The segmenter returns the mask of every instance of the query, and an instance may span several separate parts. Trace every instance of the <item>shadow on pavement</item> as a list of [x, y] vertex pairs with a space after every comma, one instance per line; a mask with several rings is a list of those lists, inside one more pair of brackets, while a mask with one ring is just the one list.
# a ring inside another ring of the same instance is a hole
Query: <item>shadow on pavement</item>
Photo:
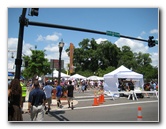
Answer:
[[64, 115], [65, 111], [53, 111], [49, 112], [50, 115], [54, 117], [60, 121], [69, 121], [69, 119], [68, 119], [62, 115], [63, 113]]

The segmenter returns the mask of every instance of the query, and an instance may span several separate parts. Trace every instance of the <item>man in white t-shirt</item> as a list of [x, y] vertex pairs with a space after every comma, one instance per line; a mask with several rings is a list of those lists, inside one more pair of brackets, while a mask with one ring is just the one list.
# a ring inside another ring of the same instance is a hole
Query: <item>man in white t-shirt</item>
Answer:
[[46, 84], [43, 89], [46, 96], [46, 103], [48, 103], [48, 108], [45, 107], [45, 110], [48, 109], [46, 112], [47, 115], [50, 110], [50, 106], [52, 102], [52, 93], [53, 87], [51, 86], [49, 81], [47, 81]]

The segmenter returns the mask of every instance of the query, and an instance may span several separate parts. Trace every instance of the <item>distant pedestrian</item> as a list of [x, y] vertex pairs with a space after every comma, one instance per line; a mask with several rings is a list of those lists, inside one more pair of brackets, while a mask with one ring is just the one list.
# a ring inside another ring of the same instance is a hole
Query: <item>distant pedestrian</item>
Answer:
[[153, 81], [152, 84], [155, 91], [156, 89], [156, 83]]
[[[69, 85], [67, 87], [67, 94], [68, 98], [67, 96], [68, 104], [68, 108], [70, 108], [71, 107], [70, 102], [72, 101], [73, 101], [73, 97], [74, 85], [72, 85], [72, 81], [70, 79], [69, 81]], [[73, 106], [73, 105], [72, 104], [72, 106]], [[73, 102], [72, 102], [72, 103], [73, 103]]]
[[[23, 108], [23, 104], [25, 101], [26, 96], [27, 94], [26, 95], [27, 89], [27, 88], [24, 82], [23, 78], [20, 78], [20, 84], [22, 88], [22, 103], [21, 107]], [[22, 112], [23, 114], [23, 111]]]
[[58, 107], [62, 107], [60, 97], [61, 99], [62, 93], [62, 88], [61, 84], [60, 84], [56, 86], [56, 93], [57, 105]]
[[48, 109], [46, 112], [46, 115], [50, 110], [50, 106], [52, 102], [52, 93], [53, 87], [51, 86], [49, 81], [47, 81], [45, 86], [44, 86], [43, 90], [46, 96], [46, 102], [44, 103], [48, 103], [48, 107], [45, 106], [45, 110]]
[[[34, 83], [35, 81], [39, 81], [39, 78], [36, 74], [32, 79], [32, 83], [31, 90], [29, 91], [31, 91], [35, 88]], [[44, 88], [42, 86], [40, 82], [39, 84], [39, 88], [42, 89]]]
[[84, 94], [85, 88], [85, 81], [83, 79], [81, 82], [81, 89]]
[[46, 97], [44, 91], [39, 88], [39, 83], [36, 79], [34, 82], [34, 89], [30, 92], [28, 102], [29, 102], [28, 105], [28, 109], [30, 113], [31, 120], [34, 121], [43, 121], [44, 119], [44, 109]]
[[23, 121], [22, 112], [21, 113], [22, 99], [22, 89], [20, 85], [20, 81], [17, 79], [13, 79], [9, 85], [8, 90], [8, 121]]

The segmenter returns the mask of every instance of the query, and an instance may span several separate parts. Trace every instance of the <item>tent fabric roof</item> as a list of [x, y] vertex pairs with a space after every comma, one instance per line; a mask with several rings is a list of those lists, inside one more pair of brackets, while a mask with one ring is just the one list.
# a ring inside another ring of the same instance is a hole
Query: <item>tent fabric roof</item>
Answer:
[[69, 77], [71, 78], [68, 79], [83, 79], [87, 78], [83, 76], [78, 74], [75, 74]]
[[138, 81], [137, 85], [135, 82], [135, 87], [141, 87], [143, 88], [144, 83], [143, 79], [143, 75], [135, 72], [129, 69], [122, 65], [123, 66], [121, 66], [115, 70], [109, 73], [104, 75], [104, 81], [105, 81], [104, 85], [104, 89], [105, 91], [118, 92], [118, 87], [119, 81], [118, 83], [118, 78], [124, 78], [137, 79]]
[[121, 66], [115, 70], [109, 73], [104, 75], [104, 78], [115, 78], [113, 77], [122, 78], [143, 78], [143, 75], [130, 70], [131, 69], [129, 69], [122, 65], [123, 66]]
[[128, 71], [130, 72], [121, 72], [117, 73], [117, 77], [120, 78], [143, 78], [143, 75], [132, 71]]
[[[69, 78], [71, 76], [66, 74], [61, 72], [61, 77], [64, 78]], [[58, 77], [58, 75], [59, 71], [55, 70], [53, 72], [53, 77]], [[52, 77], [52, 74], [48, 74], [50, 75], [44, 75], [47, 77]]]
[[90, 76], [86, 79], [91, 80], [104, 80], [103, 77], [95, 76]]
[[109, 73], [104, 75], [104, 77], [110, 77], [110, 76], [114, 77], [114, 75], [120, 72], [129, 72], [127, 71], [131, 72], [131, 70], [130, 70], [124, 66], [122, 64], [120, 67]]

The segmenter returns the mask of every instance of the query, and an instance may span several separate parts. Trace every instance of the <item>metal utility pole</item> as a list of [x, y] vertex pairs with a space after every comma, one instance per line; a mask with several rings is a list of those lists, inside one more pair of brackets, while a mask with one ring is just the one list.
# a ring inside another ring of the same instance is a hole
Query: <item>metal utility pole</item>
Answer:
[[20, 79], [20, 74], [22, 62], [22, 53], [23, 39], [24, 31], [24, 27], [27, 23], [27, 19], [25, 18], [26, 12], [26, 10], [28, 9], [24, 8], [23, 7], [22, 14], [19, 19], [20, 26], [19, 29], [18, 41], [17, 52], [17, 56], [15, 60], [16, 69], [15, 72], [15, 78]]
[[60, 85], [61, 77], [61, 58], [62, 50], [64, 46], [64, 43], [62, 39], [60, 43], [59, 41], [59, 65], [58, 78], [58, 85]]

